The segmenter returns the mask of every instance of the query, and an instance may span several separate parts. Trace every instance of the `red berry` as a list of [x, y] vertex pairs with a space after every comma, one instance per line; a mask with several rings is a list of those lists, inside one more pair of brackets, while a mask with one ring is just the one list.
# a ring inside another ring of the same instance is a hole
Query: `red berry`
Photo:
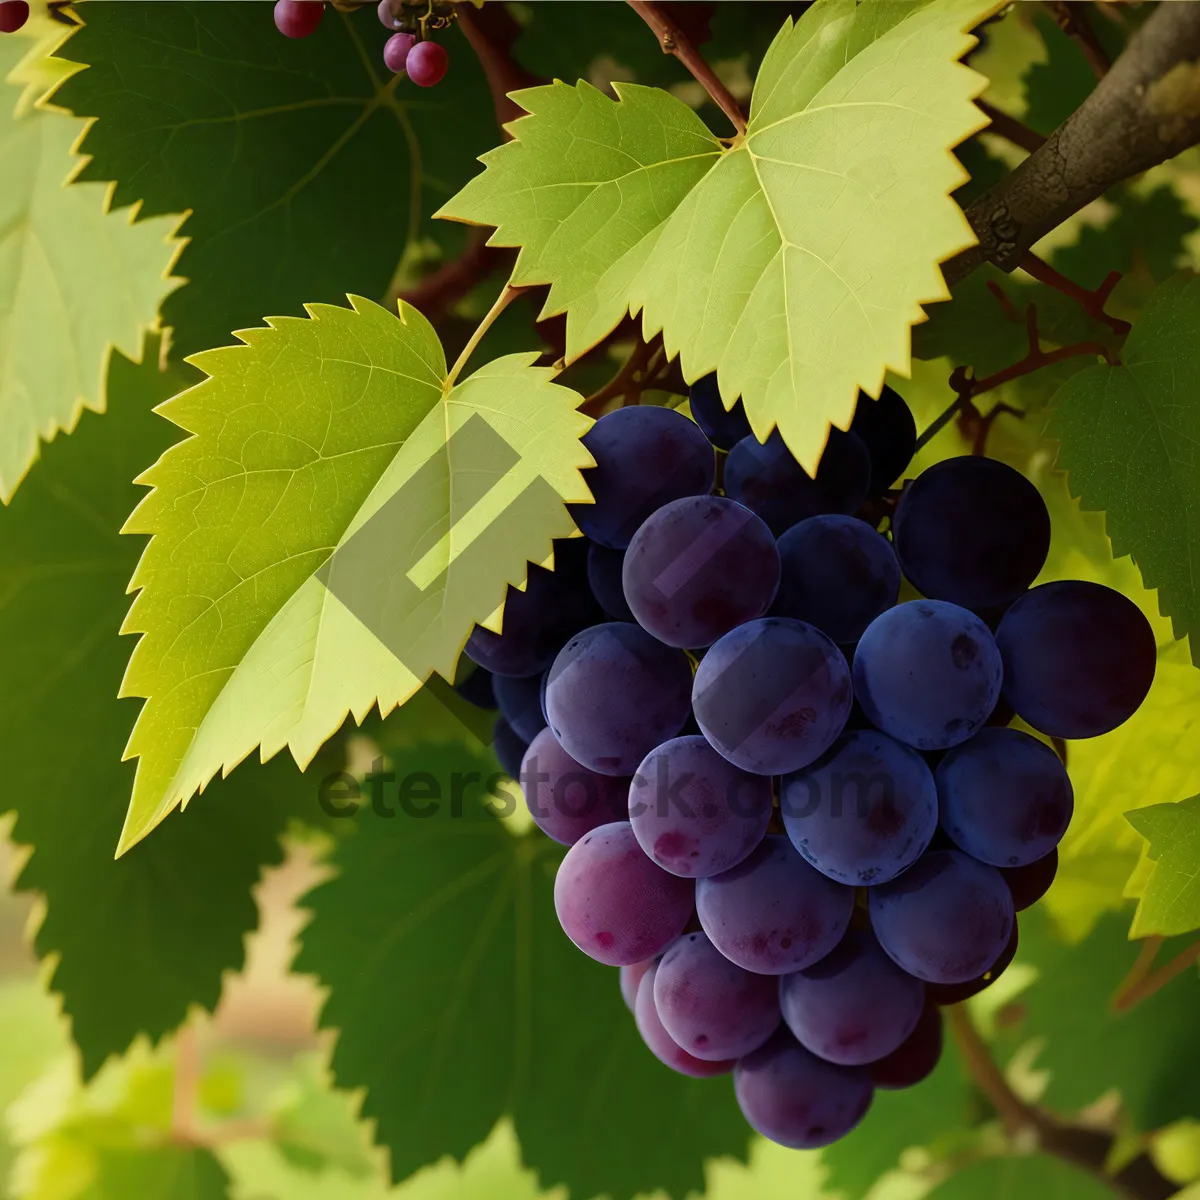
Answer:
[[0, 6], [0, 32], [7, 33], [15, 32], [23, 27], [29, 16], [29, 4], [24, 0], [5, 0]]
[[436, 85], [445, 76], [448, 65], [448, 53], [442, 45], [431, 41], [423, 41], [418, 43], [409, 51], [405, 66], [409, 78], [420, 87], [430, 87]]
[[412, 34], [400, 31], [389, 38], [385, 45], [383, 54], [384, 62], [388, 69], [394, 73], [399, 73], [405, 70], [406, 61], [416, 41]]
[[380, 0], [377, 10], [378, 18], [385, 28], [395, 30], [401, 28], [401, 22], [399, 18], [392, 9], [391, 0]]
[[307, 37], [313, 33], [320, 24], [324, 9], [323, 0], [277, 0], [274, 10], [274, 18], [277, 28], [286, 36], [294, 39]]

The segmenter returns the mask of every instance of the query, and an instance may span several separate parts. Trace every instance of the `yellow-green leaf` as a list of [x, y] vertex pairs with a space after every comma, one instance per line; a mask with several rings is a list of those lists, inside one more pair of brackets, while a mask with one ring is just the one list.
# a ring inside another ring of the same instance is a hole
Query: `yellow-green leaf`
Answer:
[[494, 359], [460, 384], [450, 386], [441, 347], [430, 324], [407, 304], [398, 316], [366, 300], [351, 297], [353, 308], [310, 305], [310, 319], [278, 318], [239, 335], [245, 344], [205, 352], [190, 359], [207, 377], [159, 409], [194, 436], [171, 449], [139, 481], [155, 487], [130, 518], [125, 531], [153, 534], [130, 588], [138, 589], [124, 631], [141, 633], [122, 692], [147, 698], [125, 753], [140, 758], [122, 849], [141, 838], [171, 810], [259, 747], [264, 761], [286, 746], [305, 765], [350, 712], [360, 723], [374, 705], [384, 714], [411, 696], [434, 671], [449, 679], [474, 622], [498, 627], [506, 585], [524, 586], [527, 563], [548, 560], [553, 539], [576, 531], [564, 503], [591, 499], [579, 471], [593, 462], [578, 440], [590, 422], [577, 411], [580, 395], [551, 382], [551, 370], [533, 367], [535, 352]]
[[1171, 936], [1190, 932], [1200, 926], [1200, 794], [1176, 803], [1151, 805], [1126, 814], [1128, 821], [1148, 842], [1146, 854], [1152, 865], [1147, 875], [1139, 881], [1139, 902], [1130, 937]]

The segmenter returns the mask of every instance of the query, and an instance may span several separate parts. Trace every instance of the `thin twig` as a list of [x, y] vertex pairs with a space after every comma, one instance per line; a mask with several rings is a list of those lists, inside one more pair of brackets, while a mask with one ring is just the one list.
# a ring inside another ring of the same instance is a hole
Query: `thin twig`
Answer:
[[175, 1065], [170, 1139], [181, 1145], [192, 1144], [195, 1137], [195, 1115], [196, 1101], [200, 1083], [200, 1062], [195, 1030], [191, 1025], [183, 1025], [175, 1037]]
[[1039, 281], [1059, 291], [1076, 302], [1089, 317], [1106, 325], [1121, 337], [1132, 329], [1130, 323], [1106, 313], [1105, 306], [1113, 290], [1122, 277], [1120, 272], [1111, 271], [1097, 289], [1089, 290], [1071, 280], [1028, 250], [1019, 260], [1018, 267]]
[[436, 326], [457, 303], [490, 274], [513, 261], [516, 252], [505, 248], [489, 247], [487, 242], [490, 231], [480, 228], [471, 228], [466, 247], [458, 258], [447, 261], [411, 288], [392, 297], [412, 305]]
[[[1157, 945], [1149, 956], [1150, 962], [1146, 963], [1142, 977], [1131, 983], [1129, 977], [1119, 988], [1112, 1001], [1112, 1007], [1115, 1012], [1126, 1012], [1158, 991], [1192, 965], [1200, 961], [1200, 941], [1197, 941], [1156, 971], [1148, 970], [1157, 951]], [[1148, 952], [1144, 947], [1142, 953], [1130, 974], [1130, 978], [1142, 963], [1142, 959]], [[1161, 939], [1148, 939], [1148, 942], [1156, 940], [1161, 944]]]
[[731, 121], [740, 137], [746, 131], [746, 120], [739, 104], [675, 20], [667, 13], [662, 5], [654, 0], [626, 0], [654, 32], [664, 53], [673, 55], [684, 65]]
[[525, 287], [517, 287], [507, 283], [499, 296], [472, 334], [448, 374], [443, 386], [446, 393], [453, 387], [459, 375], [491, 326], [508, 305], [520, 295], [532, 289]]
[[1003, 138], [1019, 148], [1031, 153], [1039, 149], [1047, 141], [1044, 136], [1010, 115], [996, 108], [986, 100], [978, 99], [974, 102], [988, 118], [991, 123], [986, 131]]
[[656, 352], [655, 344], [662, 345], [658, 337], [648, 343], [638, 339], [627, 360], [609, 382], [588, 397], [579, 409], [586, 415], [594, 416], [601, 412], [608, 402], [618, 396], [623, 397], [626, 402], [640, 394], [651, 374], [652, 360]]
[[972, 1022], [967, 1009], [963, 1004], [955, 1004], [942, 1010], [968, 1073], [999, 1115], [1010, 1138], [1028, 1128], [1036, 1128], [1036, 1116], [1033, 1109], [1018, 1097], [993, 1059], [988, 1048]]
[[1112, 60], [1098, 39], [1087, 18], [1086, 6], [1077, 1], [1069, 3], [1064, 0], [1048, 0], [1046, 5], [1061, 30], [1076, 41], [1098, 79], [1104, 77], [1112, 65]]

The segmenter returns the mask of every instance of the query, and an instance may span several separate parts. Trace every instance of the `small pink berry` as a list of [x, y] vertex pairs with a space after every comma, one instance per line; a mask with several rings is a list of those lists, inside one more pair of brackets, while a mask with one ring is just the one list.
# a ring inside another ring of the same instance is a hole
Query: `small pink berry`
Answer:
[[409, 78], [420, 87], [430, 87], [436, 85], [445, 76], [448, 65], [448, 53], [442, 45], [431, 41], [423, 41], [416, 44], [409, 52], [405, 66]]
[[5, 33], [16, 32], [24, 26], [29, 16], [29, 4], [24, 0], [5, 0], [0, 6], [0, 32]]
[[399, 17], [395, 13], [392, 8], [391, 0], [380, 0], [377, 10], [378, 18], [385, 28], [395, 30], [401, 28], [401, 22]]
[[394, 73], [399, 73], [405, 70], [406, 61], [416, 41], [415, 37], [411, 34], [406, 32], [399, 32], [390, 37], [385, 45], [383, 54], [384, 62], [388, 69]]
[[324, 10], [323, 0], [277, 0], [274, 10], [274, 20], [279, 31], [289, 38], [297, 39], [306, 37], [312, 34], [321, 22]]

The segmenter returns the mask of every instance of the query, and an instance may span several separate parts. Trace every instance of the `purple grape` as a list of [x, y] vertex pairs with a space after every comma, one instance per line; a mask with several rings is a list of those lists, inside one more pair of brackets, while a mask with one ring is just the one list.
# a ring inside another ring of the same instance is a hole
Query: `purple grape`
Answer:
[[920, 474], [903, 492], [893, 519], [893, 541], [904, 574], [924, 596], [976, 609], [1009, 603], [1026, 589], [1044, 565], [1050, 544], [1050, 518], [1044, 502], [1032, 483], [1005, 463], [978, 456], [964, 456], [941, 461]]
[[879, 885], [901, 874], [921, 855], [934, 835], [938, 822], [938, 795], [933, 775], [921, 754], [873, 729], [845, 732], [816, 763], [781, 780], [781, 812], [786, 832], [800, 854], [816, 869], [833, 880], [849, 885]]
[[836, 1142], [859, 1124], [871, 1105], [874, 1090], [864, 1069], [839, 1066], [822, 1060], [796, 1043], [788, 1032], [781, 1030], [764, 1046], [739, 1061], [734, 1070], [735, 1093], [741, 1112], [754, 1130], [771, 1141], [793, 1149], [816, 1149]]
[[997, 870], [958, 851], [930, 851], [900, 877], [868, 891], [870, 921], [881, 946], [902, 969], [929, 983], [962, 983], [980, 976], [996, 961], [1010, 938], [1015, 916], [1010, 891]]
[[595, 598], [610, 619], [633, 622], [635, 618], [624, 595], [622, 576], [625, 551], [612, 549], [592, 542], [589, 547], [587, 569], [589, 584]]
[[654, 1000], [654, 987], [657, 965], [652, 963], [639, 982], [634, 1007], [635, 1019], [639, 1033], [652, 1054], [667, 1066], [681, 1074], [696, 1078], [710, 1077], [728, 1073], [734, 1068], [734, 1060], [706, 1061], [691, 1055], [674, 1041], [661, 1022]]
[[323, 0], [277, 0], [274, 9], [274, 21], [279, 31], [289, 38], [294, 39], [305, 38], [314, 33], [321, 21], [324, 9]]
[[1088, 738], [1111, 731], [1132, 716], [1146, 697], [1155, 676], [1157, 653], [1153, 630], [1140, 609], [1122, 594], [1102, 585], [1081, 581], [1047, 583], [1031, 590], [1015, 602], [1001, 621], [996, 637], [1004, 661], [1005, 695], [1024, 721], [1047, 735], [1070, 739]]
[[532, 739], [521, 763], [519, 778], [529, 812], [540, 829], [555, 841], [571, 846], [588, 832], [603, 825], [626, 820], [628, 816], [629, 779], [597, 774], [580, 765], [559, 745], [550, 729], [544, 728]]
[[1018, 946], [1018, 921], [1014, 918], [1012, 929], [1008, 942], [997, 958], [982, 972], [974, 978], [965, 982], [952, 984], [930, 983], [926, 985], [926, 997], [929, 1002], [941, 1006], [960, 1003], [983, 991], [998, 979], [1014, 959]]
[[916, 449], [917, 431], [913, 414], [901, 396], [885, 384], [877, 401], [860, 391], [850, 432], [856, 434], [866, 446], [871, 463], [870, 492], [879, 496], [899, 478], [911, 461]]
[[646, 854], [663, 869], [684, 878], [701, 878], [721, 872], [741, 862], [763, 839], [771, 818], [773, 799], [770, 778], [741, 771], [716, 752], [702, 736], [685, 736], [669, 740], [652, 750], [638, 767], [629, 790], [629, 817], [636, 837]]
[[449, 58], [445, 47], [433, 41], [425, 40], [416, 43], [408, 52], [404, 66], [409, 79], [418, 86], [425, 88], [434, 86], [443, 79], [447, 71]]
[[638, 626], [618, 621], [590, 627], [573, 638], [556, 657], [547, 679], [546, 702], [548, 721], [561, 745], [576, 761], [602, 774], [631, 776], [647, 754], [656, 746], [679, 733], [688, 717], [691, 669], [683, 652], [663, 645]]
[[851, 930], [830, 955], [806, 969], [782, 977], [778, 987], [783, 1019], [802, 1046], [827, 1061], [851, 1067], [870, 1063], [896, 1050], [916, 1028], [925, 1004], [925, 984], [899, 968], [883, 951], [869, 930]]
[[493, 751], [503, 770], [514, 780], [519, 780], [522, 762], [529, 744], [515, 732], [503, 717], [498, 717], [493, 727]]
[[801, 622], [782, 618], [764, 618], [743, 624], [720, 639], [707, 651], [698, 668], [692, 690], [693, 709], [703, 735], [728, 760], [751, 773], [770, 775], [796, 770], [816, 760], [840, 734], [849, 715], [853, 697], [849, 669], [839, 648], [818, 630]]
[[716, 455], [696, 423], [669, 409], [650, 406], [634, 406], [616, 410], [597, 421], [582, 439], [597, 465], [585, 473], [595, 501], [594, 505], [573, 505], [570, 509], [580, 529], [592, 540], [613, 549], [625, 549], [644, 520], [665, 503], [687, 496], [709, 494], [714, 481]]
[[454, 690], [465, 700], [474, 706], [484, 710], [493, 710], [497, 708], [492, 674], [484, 668], [476, 666], [468, 677], [454, 686]]
[[547, 723], [542, 713], [540, 702], [542, 675], [517, 677], [495, 676], [493, 687], [495, 698], [500, 712], [511, 727], [528, 744], [544, 729]]
[[930, 1002], [924, 1009], [915, 1029], [899, 1047], [887, 1056], [868, 1065], [866, 1069], [876, 1088], [895, 1090], [910, 1087], [928, 1077], [937, 1066], [943, 1050], [943, 1020], [940, 1009]]
[[656, 965], [656, 959], [648, 959], [638, 963], [619, 967], [619, 982], [622, 998], [631, 1012], [635, 1011], [637, 995], [640, 983], [644, 975]]
[[14, 33], [21, 29], [27, 22], [30, 10], [27, 0], [5, 0], [0, 5], [0, 33]]
[[837, 514], [812, 517], [798, 523], [784, 533], [778, 543], [781, 566], [780, 585], [770, 614], [806, 621], [842, 645], [855, 642], [874, 619], [897, 602], [901, 579], [900, 569], [890, 543], [865, 522], [856, 518]]
[[596, 960], [611, 966], [630, 965], [658, 955], [682, 933], [694, 910], [694, 884], [661, 870], [643, 854], [628, 822], [613, 822], [588, 832], [568, 850], [559, 867], [554, 884], [555, 908], [565, 933], [580, 950]]
[[696, 902], [700, 924], [714, 945], [728, 960], [753, 973], [779, 976], [812, 965], [833, 950], [848, 927], [854, 905], [854, 891], [823, 876], [804, 861], [785, 836], [772, 835], [765, 838], [749, 856], [731, 870], [697, 881]]
[[[388, 39], [384, 46], [383, 57], [385, 65], [392, 73], [398, 74], [406, 69], [406, 63], [410, 52], [416, 43], [416, 39], [413, 34], [406, 32], [398, 32]], [[388, 0], [382, 0], [382, 5], [387, 5]]]
[[777, 430], [762, 444], [752, 435], [742, 439], [731, 450], [724, 470], [724, 489], [727, 496], [742, 503], [760, 516], [777, 536], [801, 520], [822, 514], [855, 512], [866, 497], [870, 476], [870, 459], [866, 448], [857, 435], [832, 429], [815, 478], [809, 476], [796, 461]]
[[734, 501], [714, 496], [695, 496], [674, 501], [657, 510], [640, 527], [626, 551], [623, 569], [623, 593], [637, 621], [658, 639], [670, 646], [693, 648], [708, 646], [738, 625], [762, 616], [772, 604], [780, 579], [780, 557], [769, 528], [750, 511]]
[[937, 768], [936, 780], [942, 825], [958, 847], [978, 860], [999, 867], [1026, 866], [1052, 852], [1065, 833], [1073, 812], [1073, 792], [1068, 773], [1057, 755], [1048, 745], [1025, 733], [1008, 728], [985, 728], [965, 743], [949, 751]]
[[654, 982], [654, 1001], [661, 1021], [672, 1039], [695, 1057], [711, 1061], [742, 1057], [765, 1043], [781, 1022], [776, 979], [753, 974], [730, 962], [715, 948], [703, 932], [685, 934], [672, 943], [658, 964]]
[[1057, 847], [1044, 857], [1024, 866], [1000, 869], [1013, 897], [1014, 908], [1018, 913], [1030, 907], [1045, 895], [1053, 882], [1058, 868], [1058, 852]]
[[402, 25], [401, 19], [392, 9], [391, 0], [379, 0], [377, 15], [382, 25], [389, 30], [399, 30]]
[[732, 409], [726, 409], [719, 391], [716, 372], [701, 378], [689, 387], [689, 406], [696, 423], [715, 447], [728, 451], [739, 441], [753, 433], [740, 399], [735, 403]]
[[863, 634], [854, 653], [854, 691], [869, 721], [891, 737], [921, 750], [945, 749], [967, 740], [983, 726], [999, 700], [1002, 675], [1001, 657], [992, 634], [979, 618], [967, 610], [945, 602], [921, 600], [899, 604], [875, 619]]

